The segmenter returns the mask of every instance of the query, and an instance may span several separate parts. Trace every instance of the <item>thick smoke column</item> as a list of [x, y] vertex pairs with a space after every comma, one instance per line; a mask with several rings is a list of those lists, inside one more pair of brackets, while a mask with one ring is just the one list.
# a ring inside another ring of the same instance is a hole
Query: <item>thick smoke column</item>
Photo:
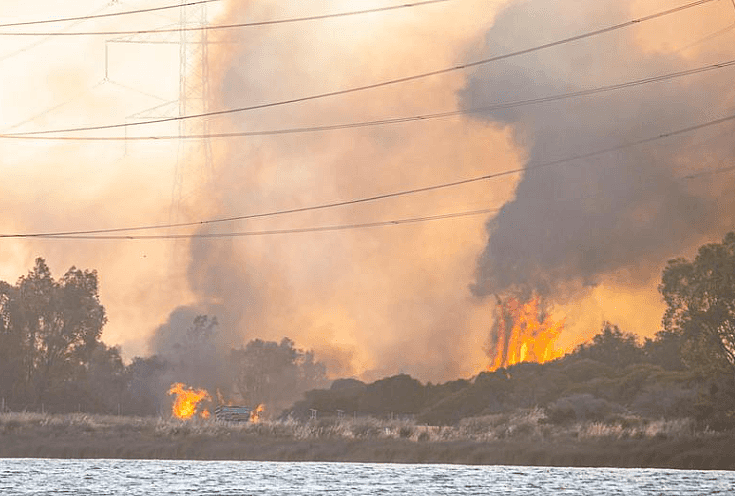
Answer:
[[[650, 281], [667, 258], [730, 225], [732, 208], [722, 200], [731, 183], [708, 176], [689, 181], [679, 177], [716, 166], [732, 157], [731, 141], [720, 134], [733, 128], [723, 126], [687, 136], [533, 172], [516, 178], [371, 204], [257, 220], [209, 229], [256, 230], [350, 223], [503, 206], [503, 210], [486, 225], [483, 218], [411, 226], [324, 234], [195, 241], [190, 245], [187, 277], [195, 300], [192, 309], [216, 309], [223, 340], [243, 343], [255, 338], [279, 342], [286, 335], [301, 348], [312, 349], [333, 375], [372, 379], [399, 372], [434, 381], [472, 375], [488, 365], [484, 351], [494, 302], [477, 296], [508, 292], [537, 293], [548, 301], [575, 301], [587, 286], [624, 279], [656, 292]], [[732, 98], [731, 79], [726, 71], [612, 93], [483, 115], [386, 127], [282, 136], [265, 136], [214, 142], [215, 171], [187, 206], [194, 219], [290, 208], [372, 195], [515, 168], [527, 162], [547, 161], [633, 141], [727, 114]], [[489, 2], [465, 0], [404, 12], [244, 31], [211, 50], [212, 109], [250, 106], [406, 76], [544, 43], [662, 9], [662, 5], [604, 1], [580, 5], [570, 1], [512, 3], [498, 18]], [[228, 116], [211, 122], [211, 129], [225, 132], [329, 124], [420, 114], [567, 92], [728, 60], [726, 51], [707, 46], [679, 53], [650, 43], [676, 19], [666, 20], [490, 65], [472, 74], [457, 73], [373, 91]], [[232, 5], [220, 23], [303, 16], [303, 4], [265, 2]], [[309, 4], [309, 13], [355, 9], [355, 2], [327, 0]], [[721, 16], [722, 12], [704, 9], [681, 15]], [[684, 45], [709, 32], [709, 27], [681, 41]]]
[[[151, 352], [176, 360], [197, 315], [217, 316], [219, 324], [211, 346], [179, 376], [160, 384], [162, 399], [172, 381], [214, 383], [223, 375], [207, 365], [254, 338], [279, 342], [288, 335], [299, 349], [312, 349], [334, 377], [354, 375], [369, 380], [400, 372], [435, 381], [471, 376], [488, 364], [484, 351], [495, 300], [484, 295], [522, 289], [565, 301], [566, 326], [594, 314], [584, 330], [594, 332], [605, 318], [632, 332], [655, 332], [662, 310], [655, 288], [661, 267], [669, 256], [681, 255], [733, 228], [733, 172], [680, 177], [733, 165], [733, 126], [724, 125], [587, 160], [485, 183], [347, 208], [210, 227], [230, 231], [354, 223], [505, 206], [493, 220], [479, 217], [361, 231], [179, 243], [174, 251], [170, 240], [140, 242], [21, 239], [3, 241], [0, 279], [13, 281], [41, 255], [56, 274], [73, 265], [99, 270], [101, 299], [110, 317], [102, 338], [109, 345], [121, 345], [126, 359]], [[735, 112], [731, 69], [607, 94], [490, 114], [325, 133], [213, 140], [213, 169], [187, 156], [180, 219], [192, 221], [362, 197], [483, 175], [616, 145]], [[210, 33], [210, 110], [237, 107], [325, 92], [435, 70], [565, 37], [672, 7], [670, 1], [461, 0], [362, 16]], [[211, 119], [210, 130], [228, 132], [341, 123], [423, 114], [593, 87], [733, 59], [733, 31], [721, 31], [735, 19], [730, 0], [710, 3], [660, 20], [477, 69], [335, 98]], [[168, 223], [170, 219], [172, 183], [180, 150], [178, 142], [37, 142], [2, 140], [0, 195], [0, 226], [3, 232], [43, 232]], [[177, 51], [165, 44], [110, 46], [106, 80], [104, 38], [54, 37], [32, 49], [19, 51], [29, 40], [3, 38], [0, 102], [5, 131], [33, 131], [120, 122], [138, 112], [177, 97], [179, 87]], [[359, 0], [260, 1], [209, 4], [213, 25], [365, 9]], [[94, 0], [44, 1], [42, 10], [48, 18], [99, 9]], [[85, 29], [131, 29], [132, 18], [111, 18], [83, 24]], [[36, 18], [29, 2], [8, 1], [10, 13]], [[129, 132], [141, 135], [176, 134], [174, 123]], [[135, 17], [135, 28], [160, 28], [159, 14]]]
[[[527, 295], [534, 291], [559, 303], [612, 276], [622, 277], [634, 284], [656, 279], [665, 260], [680, 253], [705, 238], [718, 236], [733, 225], [733, 202], [721, 193], [733, 189], [733, 174], [712, 175], [690, 180], [682, 178], [693, 171], [716, 168], [733, 162], [732, 123], [690, 134], [525, 173], [514, 198], [487, 225], [489, 240], [479, 259], [473, 291], [478, 296], [511, 292]], [[732, 72], [722, 72], [582, 98], [485, 114], [481, 118], [514, 126], [517, 141], [527, 149], [529, 165], [613, 147], [731, 114], [733, 110]], [[732, 35], [699, 49], [663, 50], [651, 42], [673, 24], [682, 26], [681, 47], [697, 40], [689, 33], [699, 17], [714, 13], [703, 8], [667, 19], [522, 57], [480, 69], [473, 74], [461, 96], [465, 106], [471, 107], [569, 92], [732, 59]], [[501, 53], [536, 45], [662, 9], [662, 2], [639, 3], [617, 0], [597, 2], [515, 2], [502, 12], [486, 37], [486, 53]], [[735, 16], [721, 5], [712, 5], [722, 15]], [[718, 30], [714, 24], [703, 33]]]
[[[474, 374], [484, 363], [482, 343], [489, 317], [486, 306], [473, 299], [466, 289], [472, 278], [473, 262], [482, 243], [482, 217], [414, 226], [321, 234], [244, 238], [225, 242], [209, 240], [191, 243], [188, 277], [198, 308], [218, 304], [221, 318], [244, 343], [253, 338], [278, 341], [287, 335], [300, 347], [311, 349], [332, 375], [376, 378], [401, 371], [432, 381]], [[248, 138], [214, 142], [215, 170], [197, 199], [188, 205], [197, 218], [290, 208], [382, 193], [503, 169], [517, 161], [516, 151], [504, 127], [458, 118], [444, 121], [334, 132]], [[227, 35], [231, 42], [210, 47], [211, 109], [239, 107], [356, 86], [456, 64], [491, 23], [496, 7], [484, 0], [470, 0], [378, 14], [248, 30]], [[456, 108], [456, 94], [464, 83], [464, 74], [454, 74], [440, 78], [301, 104], [231, 115], [211, 122], [211, 128], [226, 131], [332, 124]], [[501, 204], [512, 193], [512, 179], [496, 186], [491, 194], [478, 186], [350, 207], [256, 220], [211, 229], [252, 230], [350, 223], [468, 210]], [[233, 2], [220, 24], [360, 9], [359, 1], [334, 0], [313, 2]]]

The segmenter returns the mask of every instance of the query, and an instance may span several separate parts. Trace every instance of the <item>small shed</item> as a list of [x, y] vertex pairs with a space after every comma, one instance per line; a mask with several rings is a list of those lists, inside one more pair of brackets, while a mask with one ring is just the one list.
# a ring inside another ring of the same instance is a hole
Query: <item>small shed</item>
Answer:
[[252, 409], [248, 407], [227, 405], [220, 405], [215, 408], [215, 417], [218, 421], [241, 422], [249, 422], [251, 419]]

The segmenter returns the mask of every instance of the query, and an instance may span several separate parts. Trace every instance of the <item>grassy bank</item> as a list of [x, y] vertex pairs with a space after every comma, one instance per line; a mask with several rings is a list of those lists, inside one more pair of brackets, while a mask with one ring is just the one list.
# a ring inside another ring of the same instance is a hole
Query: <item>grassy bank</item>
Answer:
[[84, 415], [47, 415], [31, 413], [0, 413], [0, 457], [103, 458], [304, 461], [329, 461], [540, 465], [555, 466], [597, 466], [735, 469], [735, 433], [695, 432], [690, 420], [649, 420], [636, 417], [622, 417], [608, 421], [553, 425], [548, 423], [541, 410], [510, 413], [465, 419], [456, 426], [433, 427], [400, 420], [389, 421], [372, 418], [344, 419], [329, 418], [302, 422], [290, 420], [240, 424], [232, 424], [206, 420], [182, 421], [172, 419]]

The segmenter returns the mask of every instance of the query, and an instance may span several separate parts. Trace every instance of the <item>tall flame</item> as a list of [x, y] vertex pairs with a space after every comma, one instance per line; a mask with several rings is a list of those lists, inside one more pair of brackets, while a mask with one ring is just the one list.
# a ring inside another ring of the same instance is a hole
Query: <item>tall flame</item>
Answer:
[[564, 326], [564, 320], [554, 322], [540, 310], [540, 298], [536, 296], [526, 303], [521, 302], [518, 298], [512, 297], [503, 301], [499, 299], [497, 309], [497, 319], [489, 352], [491, 359], [489, 370], [493, 370], [526, 361], [542, 363], [564, 356], [563, 350], [556, 349], [554, 345]]
[[[177, 395], [172, 407], [172, 415], [183, 420], [189, 419], [197, 413], [197, 408], [202, 401], [211, 399], [206, 390], [190, 388], [181, 383], [173, 383], [168, 392], [169, 395]], [[209, 418], [209, 412], [205, 409], [199, 414], [204, 418]]]

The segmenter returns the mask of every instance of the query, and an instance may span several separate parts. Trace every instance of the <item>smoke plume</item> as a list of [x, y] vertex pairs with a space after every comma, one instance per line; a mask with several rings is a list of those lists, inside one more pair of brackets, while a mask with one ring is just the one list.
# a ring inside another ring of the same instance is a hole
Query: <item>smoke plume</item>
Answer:
[[[483, 363], [482, 343], [489, 317], [484, 303], [475, 301], [466, 290], [472, 276], [472, 262], [482, 242], [482, 217], [397, 228], [192, 242], [187, 277], [199, 304], [217, 303], [224, 318], [244, 342], [255, 337], [277, 341], [287, 335], [326, 364], [331, 375], [375, 378], [401, 370], [432, 381], [474, 373]], [[214, 170], [194, 202], [188, 204], [189, 211], [208, 217], [291, 208], [377, 194], [502, 169], [518, 158], [505, 126], [454, 119], [445, 122], [282, 136], [253, 137], [214, 143]], [[214, 108], [241, 107], [364, 84], [454, 64], [487, 27], [495, 8], [482, 1], [471, 1], [451, 6], [422, 7], [400, 12], [246, 31], [210, 52]], [[224, 131], [303, 126], [356, 121], [456, 108], [456, 95], [465, 80], [461, 74], [402, 86], [229, 116], [210, 125]], [[351, 223], [426, 215], [493, 206], [509, 198], [513, 185], [512, 179], [488, 190], [477, 187], [350, 207], [263, 219], [212, 228], [239, 231]], [[217, 22], [228, 23], [303, 15], [302, 5], [268, 1], [243, 5], [238, 2]], [[309, 3], [309, 12], [337, 12], [356, 8], [354, 2], [322, 1]]]
[[[290, 337], [298, 349], [311, 349], [332, 377], [357, 376], [366, 381], [401, 372], [432, 381], [472, 376], [488, 365], [484, 350], [497, 294], [536, 292], [555, 304], [553, 322], [565, 316], [564, 345], [574, 345], [608, 319], [626, 331], [651, 334], [658, 329], [662, 308], [655, 287], [666, 258], [688, 254], [703, 241], [718, 240], [734, 225], [734, 192], [732, 124], [722, 124], [643, 145], [472, 185], [339, 208], [201, 227], [198, 232], [233, 232], [368, 222], [499, 207], [498, 215], [349, 231], [182, 241], [98, 241], [22, 239], [3, 241], [0, 279], [13, 281], [41, 255], [56, 274], [74, 266], [99, 270], [101, 299], [109, 314], [103, 341], [122, 346], [127, 359], [149, 353], [176, 360], [197, 315], [216, 316], [218, 324], [207, 351], [175, 380], [202, 387], [220, 379], [206, 364], [255, 338], [271, 342]], [[380, 194], [514, 169], [620, 145], [733, 113], [732, 68], [593, 96], [466, 116], [329, 132], [212, 140], [211, 165], [195, 146], [163, 141], [117, 143], [0, 141], [0, 226], [3, 232], [44, 232], [190, 221], [299, 207]], [[348, 88], [439, 69], [556, 40], [671, 7], [665, 0], [529, 1], [461, 0], [358, 16], [212, 32], [208, 67], [211, 110], [248, 106]], [[734, 59], [731, 3], [713, 2], [655, 21], [477, 68], [352, 94], [212, 118], [209, 131], [230, 132], [345, 123], [449, 111], [590, 88]], [[53, 37], [40, 43], [7, 37], [0, 52], [0, 103], [5, 133], [133, 121], [133, 115], [178, 98], [178, 49], [166, 44], [108, 44], [101, 37]], [[211, 3], [213, 25], [365, 9], [356, 0], [275, 1]], [[45, 15], [59, 17], [100, 8], [88, 0], [42, 2]], [[79, 25], [79, 29], [130, 29], [130, 20], [107, 18]], [[129, 135], [177, 134], [177, 123], [128, 129]], [[167, 19], [151, 15], [136, 17], [136, 28], [158, 28]], [[28, 2], [11, 1], [13, 11], [34, 19]]]
[[[733, 202], [721, 194], [734, 188], [733, 174], [705, 174], [696, 178], [685, 178], [694, 172], [711, 170], [733, 163], [732, 122], [696, 132], [526, 172], [515, 190], [515, 198], [487, 223], [488, 241], [478, 260], [473, 293], [480, 297], [492, 294], [536, 292], [557, 302], [568, 302], [600, 284], [616, 279], [626, 285], [645, 284], [657, 277], [664, 262], [705, 239], [716, 238], [733, 225]], [[715, 23], [700, 31], [699, 18], [715, 11], [732, 18], [724, 5], [714, 5], [664, 20], [535, 53], [476, 70], [461, 93], [463, 106], [474, 107], [565, 93], [732, 59], [732, 32], [719, 41], [696, 43], [718, 27]], [[720, 72], [574, 99], [482, 114], [481, 120], [513, 126], [515, 139], [528, 151], [528, 166], [614, 147], [732, 114], [734, 96], [731, 72]], [[570, 1], [524, 2], [513, 2], [502, 12], [486, 35], [484, 51], [491, 54], [537, 45], [663, 9], [660, 2], [607, 1], [578, 3]], [[656, 35], [664, 39], [673, 23], [682, 28], [674, 46], [662, 46]]]

